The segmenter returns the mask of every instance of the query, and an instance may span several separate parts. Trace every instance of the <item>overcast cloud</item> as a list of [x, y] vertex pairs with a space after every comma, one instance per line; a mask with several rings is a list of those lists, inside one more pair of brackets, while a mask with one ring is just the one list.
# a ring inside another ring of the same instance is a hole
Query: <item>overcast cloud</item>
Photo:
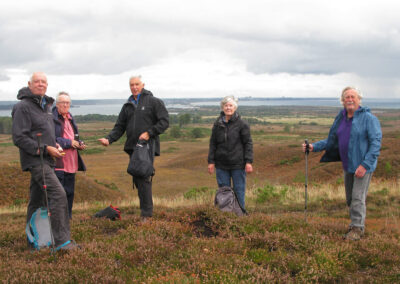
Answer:
[[18, 89], [26, 85], [31, 73], [39, 70], [47, 73], [49, 82], [48, 94], [53, 96], [60, 90], [69, 91], [74, 99], [101, 98], [126, 98], [129, 94], [128, 79], [131, 75], [142, 74], [147, 88], [161, 98], [182, 97], [219, 97], [229, 94], [238, 96], [289, 97], [331, 97], [338, 96], [342, 88], [348, 85], [354, 85], [360, 88], [366, 97], [400, 97], [400, 22], [399, 17], [400, 1], [368, 1], [282, 0], [278, 1], [252, 0], [243, 1], [209, 0], [162, 1], [158, 0], [134, 1], [42, 1], [3, 1], [0, 5], [0, 100], [14, 100]]

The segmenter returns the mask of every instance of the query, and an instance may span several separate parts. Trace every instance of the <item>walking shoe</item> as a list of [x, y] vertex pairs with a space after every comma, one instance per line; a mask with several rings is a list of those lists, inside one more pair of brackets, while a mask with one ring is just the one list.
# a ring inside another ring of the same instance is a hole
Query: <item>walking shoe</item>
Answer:
[[74, 240], [71, 240], [67, 242], [62, 245], [61, 245], [55, 249], [57, 250], [55, 251], [62, 250], [71, 250], [80, 249], [81, 247], [77, 244], [76, 243]]
[[349, 240], [353, 241], [356, 240], [360, 240], [364, 233], [362, 229], [358, 227], [351, 227], [349, 230], [343, 237], [344, 240]]

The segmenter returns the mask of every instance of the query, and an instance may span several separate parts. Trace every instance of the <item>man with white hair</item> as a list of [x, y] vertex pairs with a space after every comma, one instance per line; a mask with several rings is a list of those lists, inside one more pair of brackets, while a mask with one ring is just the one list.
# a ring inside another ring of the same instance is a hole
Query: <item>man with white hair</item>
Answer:
[[[72, 249], [78, 247], [75, 243], [70, 241], [70, 228], [66, 194], [54, 171], [55, 164], [54, 159], [62, 157], [62, 151], [56, 143], [53, 118], [51, 110], [54, 99], [46, 95], [47, 88], [48, 84], [46, 75], [41, 72], [35, 72], [28, 83], [28, 87], [20, 89], [17, 97], [20, 102], [13, 107], [12, 114], [13, 123], [12, 130], [13, 143], [19, 148], [21, 166], [23, 171], [29, 171], [31, 174], [30, 191], [30, 197], [27, 212], [27, 222], [29, 222], [33, 213], [39, 208], [47, 206], [43, 189], [43, 175], [46, 181], [49, 211], [51, 212], [51, 225], [56, 249]], [[38, 147], [37, 134], [41, 133], [41, 143]], [[40, 153], [43, 153], [43, 170], [41, 163]]]
[[[134, 149], [139, 140], [146, 140], [150, 144], [153, 155], [160, 156], [160, 146], [159, 135], [165, 131], [169, 125], [169, 119], [168, 112], [162, 100], [154, 97], [152, 93], [144, 88], [144, 84], [140, 76], [132, 76], [129, 81], [131, 95], [123, 106], [119, 114], [117, 121], [109, 134], [104, 138], [98, 139], [103, 146], [107, 146], [116, 141], [126, 132], [126, 140], [124, 150], [130, 157], [133, 155]], [[143, 178], [139, 177], [133, 177], [133, 186], [137, 188], [139, 197], [142, 221], [146, 221], [153, 213], [152, 184], [152, 177]]]
[[[342, 91], [341, 98], [341, 102], [344, 107], [336, 117], [330, 131], [327, 139], [319, 141], [309, 145], [309, 150], [315, 152], [326, 150], [320, 162], [330, 162], [341, 161], [344, 173], [344, 180], [347, 204], [349, 208], [350, 217], [351, 221], [348, 232], [344, 235], [344, 239], [349, 240], [358, 240], [364, 235], [366, 212], [366, 198], [369, 185], [372, 175], [376, 168], [377, 164], [377, 160], [380, 153], [382, 134], [379, 121], [370, 111], [369, 107], [362, 107], [361, 102], [362, 96], [360, 91], [353, 87], [347, 87]], [[306, 144], [303, 144], [303, 151], [306, 151]]]

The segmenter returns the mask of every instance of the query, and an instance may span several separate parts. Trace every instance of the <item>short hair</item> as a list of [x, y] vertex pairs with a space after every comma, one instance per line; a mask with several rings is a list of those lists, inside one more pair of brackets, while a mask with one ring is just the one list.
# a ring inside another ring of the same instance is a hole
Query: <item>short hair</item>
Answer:
[[350, 90], [354, 90], [357, 94], [358, 97], [361, 103], [361, 101], [363, 96], [361, 92], [358, 88], [349, 86], [348, 86], [344, 88], [341, 94], [341, 98], [340, 99], [342, 106], [344, 102], [344, 96], [346, 92]]
[[236, 110], [238, 106], [238, 99], [233, 96], [227, 96], [223, 98], [220, 103], [221, 109], [222, 110], [226, 103], [231, 102], [234, 106]]
[[62, 91], [58, 93], [56, 97], [56, 103], [60, 102], [59, 101], [60, 96], [68, 96], [71, 102], [71, 100], [70, 95], [66, 92]]
[[139, 79], [143, 84], [142, 75], [133, 75], [135, 76], [131, 76], [129, 79], [129, 83], [132, 79]]

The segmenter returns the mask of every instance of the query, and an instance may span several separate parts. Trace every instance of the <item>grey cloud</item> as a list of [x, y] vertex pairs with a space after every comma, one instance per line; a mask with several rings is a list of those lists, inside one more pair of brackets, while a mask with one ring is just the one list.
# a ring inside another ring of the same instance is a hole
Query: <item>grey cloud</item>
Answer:
[[172, 14], [170, 18], [164, 13], [159, 15], [160, 11], [148, 12], [142, 7], [137, 11], [131, 7], [121, 11], [113, 11], [99, 15], [87, 10], [73, 12], [49, 10], [44, 9], [40, 12], [46, 16], [41, 18], [34, 14], [26, 13], [22, 15], [23, 21], [15, 20], [13, 15], [0, 19], [0, 68], [24, 68], [30, 71], [41, 70], [55, 74], [84, 74], [88, 73], [107, 74], [116, 74], [129, 70], [152, 65], [165, 58], [193, 49], [208, 47], [226, 51], [233, 57], [244, 61], [249, 71], [256, 74], [285, 72], [294, 73], [334, 74], [341, 72], [352, 72], [364, 76], [398, 76], [400, 71], [398, 67], [400, 50], [395, 43], [395, 38], [354, 34], [353, 39], [350, 35], [330, 34], [330, 29], [314, 27], [296, 27], [293, 21], [289, 22], [289, 28], [282, 24], [285, 28], [274, 29], [268, 20], [258, 26], [254, 25], [255, 21], [242, 21], [246, 17], [239, 18], [240, 22], [235, 22], [235, 18], [227, 14], [223, 20], [217, 18], [215, 12], [213, 17], [194, 15], [184, 15], [185, 10]]

